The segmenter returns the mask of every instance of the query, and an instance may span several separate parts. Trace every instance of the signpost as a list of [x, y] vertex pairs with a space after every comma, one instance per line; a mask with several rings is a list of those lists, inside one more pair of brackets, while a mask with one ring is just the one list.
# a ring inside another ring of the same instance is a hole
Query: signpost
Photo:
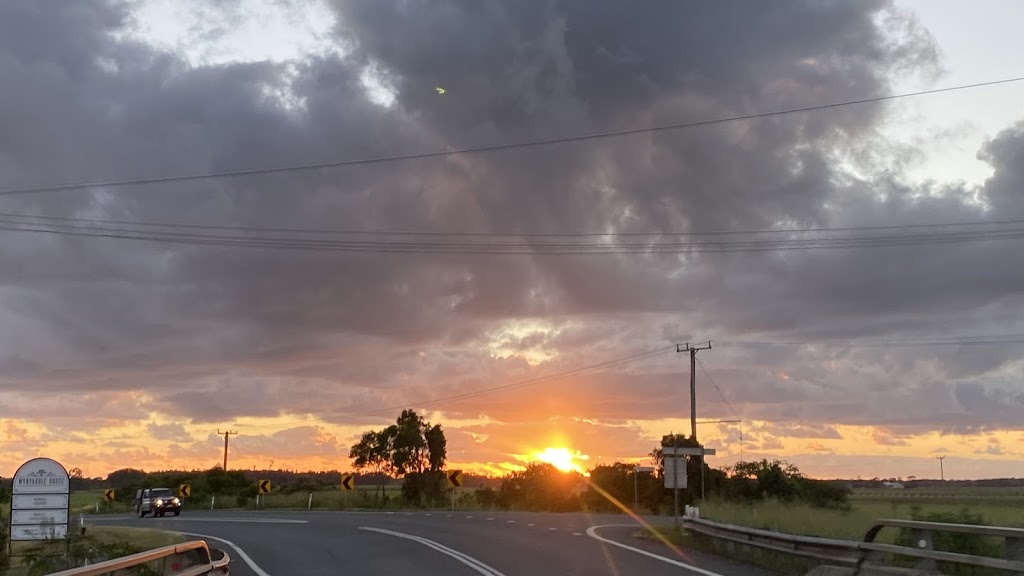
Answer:
[[[662, 448], [665, 461], [665, 488], [673, 488], [675, 484], [678, 484], [678, 488], [687, 489], [686, 466], [686, 456], [700, 456], [701, 476], [701, 500], [704, 500], [704, 457], [716, 455], [716, 449], [700, 447], [681, 447], [665, 446]], [[675, 479], [675, 472], [678, 467], [682, 468], [683, 476], [681, 480]], [[683, 461], [681, 465], [677, 464], [677, 460]], [[676, 506], [676, 516], [678, 516], [678, 506]], [[678, 505], [678, 495], [676, 495], [676, 500]], [[670, 465], [669, 461], [670, 457], [672, 461]]]
[[272, 488], [271, 480], [268, 479], [258, 480], [258, 486], [257, 505], [259, 505], [261, 498], [265, 505], [265, 495], [271, 492]]
[[634, 511], [638, 513], [639, 511], [639, 497], [638, 482], [639, 474], [645, 472], [652, 473], [657, 469], [652, 466], [646, 466], [634, 465]]
[[452, 488], [452, 510], [454, 513], [455, 507], [455, 502], [456, 498], [455, 495], [456, 489], [463, 486], [463, 470], [452, 470], [446, 475], [448, 481]]
[[70, 479], [67, 471], [60, 463], [48, 458], [35, 458], [24, 463], [15, 473], [12, 483], [11, 528], [11, 541], [25, 541], [64, 538], [68, 534], [69, 500]]
[[354, 475], [349, 474], [347, 475], [343, 475], [341, 481], [341, 488], [344, 494], [344, 505], [347, 510], [347, 506], [348, 492], [356, 490], [356, 484]]

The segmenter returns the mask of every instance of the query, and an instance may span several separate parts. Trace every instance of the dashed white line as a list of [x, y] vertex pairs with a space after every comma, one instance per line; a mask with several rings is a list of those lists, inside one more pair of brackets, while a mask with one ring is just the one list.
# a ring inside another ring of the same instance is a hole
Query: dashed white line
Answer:
[[550, 527], [549, 526], [548, 531], [556, 531], [559, 529], [555, 527]]
[[514, 524], [517, 522], [514, 520], [509, 520], [505, 523], [510, 524]]
[[491, 521], [495, 520], [494, 519], [493, 517], [487, 517], [486, 520]]
[[471, 515], [470, 515], [465, 516], [466, 519], [471, 519], [475, 517]]
[[446, 518], [452, 518], [453, 516], [452, 514], [448, 514], [447, 513]]
[[430, 513], [426, 513], [425, 516], [428, 517], [432, 516], [432, 514]]
[[[478, 573], [484, 576], [505, 576], [505, 575], [486, 564], [466, 554], [453, 549], [434, 541], [422, 537], [384, 529], [369, 527], [359, 527], [362, 530], [370, 531], [393, 536], [413, 541], [424, 545], [449, 556], [468, 566]], [[268, 576], [264, 574], [259, 576]]]
[[581, 536], [584, 534], [577, 532], [573, 532], [572, 536]]
[[528, 527], [534, 527], [537, 525], [534, 523], [530, 523], [529, 522]]

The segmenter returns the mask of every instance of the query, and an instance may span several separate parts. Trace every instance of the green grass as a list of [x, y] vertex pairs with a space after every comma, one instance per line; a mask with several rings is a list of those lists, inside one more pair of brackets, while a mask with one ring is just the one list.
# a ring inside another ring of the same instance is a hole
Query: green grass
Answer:
[[[181, 543], [192, 540], [192, 538], [184, 535], [152, 529], [90, 526], [87, 531], [86, 537], [101, 545], [127, 544], [140, 551], [148, 550]], [[28, 568], [22, 564], [18, 555], [23, 547], [38, 545], [33, 543], [15, 543], [12, 550], [16, 555], [12, 560], [12, 565], [4, 576], [25, 576], [28, 572]]]
[[152, 529], [90, 526], [87, 531], [87, 535], [95, 538], [103, 543], [127, 542], [141, 549], [148, 550], [194, 540], [194, 538], [176, 533]]
[[[816, 509], [802, 504], [783, 504], [776, 501], [766, 501], [753, 504], [747, 504], [710, 500], [700, 506], [701, 516], [706, 519], [788, 533], [855, 540], [860, 540], [877, 519], [888, 518], [909, 519], [912, 515], [912, 507], [917, 506], [922, 513], [937, 512], [957, 512], [965, 508], [972, 512], [983, 516], [987, 524], [1014, 527], [1024, 527], [1024, 498], [1012, 500], [997, 504], [981, 500], [967, 500], [954, 494], [947, 498], [941, 499], [913, 501], [897, 499], [890, 500], [852, 499], [850, 511]], [[895, 530], [883, 530], [879, 540], [891, 541], [895, 534]]]

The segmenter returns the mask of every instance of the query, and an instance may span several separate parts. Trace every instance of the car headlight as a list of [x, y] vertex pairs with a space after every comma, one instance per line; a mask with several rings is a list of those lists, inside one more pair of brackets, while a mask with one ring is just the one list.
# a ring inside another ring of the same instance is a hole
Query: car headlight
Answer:
[[176, 497], [172, 499], [172, 503], [175, 505], [178, 505], [180, 502], [180, 500]]
[[155, 502], [155, 505], [159, 507], [160, 506], [162, 506], [163, 502], [161, 499], [157, 499]]

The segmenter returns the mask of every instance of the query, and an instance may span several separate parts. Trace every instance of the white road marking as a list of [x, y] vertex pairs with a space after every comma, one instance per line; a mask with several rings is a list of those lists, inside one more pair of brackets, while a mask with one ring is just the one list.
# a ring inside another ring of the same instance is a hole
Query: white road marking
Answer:
[[447, 513], [446, 518], [452, 518], [453, 516], [452, 514], [448, 514]]
[[491, 521], [495, 520], [494, 519], [493, 517], [487, 517], [486, 520]]
[[432, 514], [430, 513], [426, 513], [425, 516], [428, 517], [432, 516]]
[[581, 536], [584, 534], [577, 532], [573, 532], [572, 536]]
[[465, 516], [466, 519], [471, 519], [475, 517], [471, 515], [470, 515]]
[[548, 531], [556, 531], [559, 529], [555, 527], [550, 527], [549, 526]]
[[509, 520], [508, 519], [507, 524], [514, 524], [517, 522], [514, 520]]
[[528, 527], [534, 527], [537, 525], [534, 523], [530, 523], [529, 522]]
[[177, 533], [190, 536], [194, 536], [206, 539], [215, 540], [223, 543], [231, 547], [237, 554], [240, 559], [247, 564], [252, 571], [258, 576], [270, 576], [267, 572], [262, 569], [238, 546], [232, 542], [222, 538], [197, 533], [187, 532], [177, 532]]
[[310, 522], [307, 520], [280, 519], [262, 518], [207, 518], [177, 517], [179, 518], [169, 519], [164, 521], [210, 522], [239, 523], [270, 524], [305, 524]]
[[656, 559], [675, 566], [680, 567], [699, 574], [703, 576], [721, 576], [720, 574], [679, 561], [656, 554], [637, 548], [603, 537], [597, 534], [597, 530], [601, 528], [626, 526], [631, 527], [638, 528], [639, 526], [631, 524], [620, 524], [618, 525], [612, 525], [592, 526], [587, 529], [587, 535], [599, 541], [619, 547], [645, 556]]
[[452, 557], [471, 568], [478, 573], [487, 576], [505, 576], [502, 573], [482, 562], [468, 555], [443, 545], [437, 542], [418, 536], [379, 528], [369, 527], [360, 527], [361, 530], [370, 531], [393, 536], [413, 541], [424, 545]]

